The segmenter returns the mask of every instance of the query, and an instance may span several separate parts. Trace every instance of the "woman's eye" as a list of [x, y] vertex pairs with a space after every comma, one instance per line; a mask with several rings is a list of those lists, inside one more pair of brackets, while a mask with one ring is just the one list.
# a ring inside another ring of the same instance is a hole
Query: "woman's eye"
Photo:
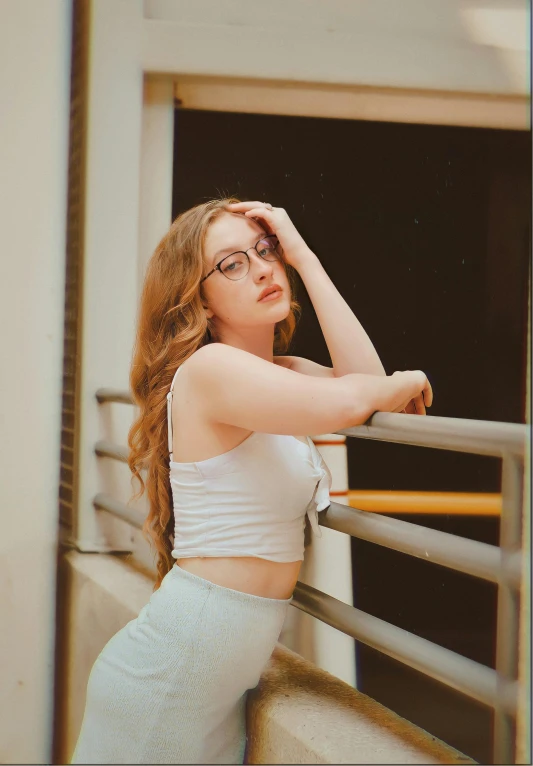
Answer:
[[267, 241], [263, 243], [261, 249], [257, 250], [261, 256], [274, 252], [275, 249], [272, 243]]

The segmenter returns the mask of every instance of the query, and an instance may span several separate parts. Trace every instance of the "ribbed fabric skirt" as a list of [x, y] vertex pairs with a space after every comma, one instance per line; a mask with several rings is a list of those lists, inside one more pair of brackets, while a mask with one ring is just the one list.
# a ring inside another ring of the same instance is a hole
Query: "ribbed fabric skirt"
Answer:
[[113, 636], [100, 653], [90, 673], [83, 722], [71, 764], [243, 764], [246, 750], [246, 696], [257, 684], [278, 640], [292, 598], [274, 599], [248, 594], [221, 586], [174, 566], [138, 616]]

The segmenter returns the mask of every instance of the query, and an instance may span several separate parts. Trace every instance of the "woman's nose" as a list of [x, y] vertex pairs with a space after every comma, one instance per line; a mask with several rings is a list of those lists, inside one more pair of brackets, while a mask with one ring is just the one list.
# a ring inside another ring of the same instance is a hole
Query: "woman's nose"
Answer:
[[252, 252], [249, 253], [249, 256], [253, 262], [255, 264], [253, 268], [259, 273], [268, 273], [272, 271], [275, 261], [268, 261], [260, 256], [252, 248]]

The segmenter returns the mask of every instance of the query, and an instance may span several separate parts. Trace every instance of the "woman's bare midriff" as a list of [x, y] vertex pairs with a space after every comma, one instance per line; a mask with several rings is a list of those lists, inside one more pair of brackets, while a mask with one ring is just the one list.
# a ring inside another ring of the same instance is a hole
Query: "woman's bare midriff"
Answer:
[[292, 596], [298, 577], [302, 561], [283, 563], [270, 561], [253, 557], [191, 557], [178, 559], [176, 564], [185, 570], [224, 587], [267, 598], [280, 599], [287, 599]]

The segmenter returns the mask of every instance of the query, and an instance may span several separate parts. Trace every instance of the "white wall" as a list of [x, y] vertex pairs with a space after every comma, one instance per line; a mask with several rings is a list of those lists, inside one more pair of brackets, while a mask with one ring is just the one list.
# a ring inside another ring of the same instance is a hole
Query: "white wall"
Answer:
[[55, 577], [58, 519], [58, 500], [63, 334], [64, 279], [69, 103], [71, 1], [67, 0], [2, 0], [0, 11], [0, 303], [0, 318], [2, 373], [0, 377], [0, 528], [0, 663], [0, 763], [49, 763], [52, 726]]
[[514, 95], [526, 94], [528, 90], [528, 23], [529, 5], [527, 0], [354, 0], [272, 0], [266, 2], [199, 0], [144, 0], [143, 61], [147, 70], [188, 75], [268, 79], [402, 89]]
[[87, 96], [88, 110], [85, 196], [83, 300], [80, 389], [79, 516], [76, 522], [75, 536], [79, 548], [84, 551], [126, 550], [132, 547], [130, 535], [106, 513], [93, 511], [92, 501], [96, 492], [103, 492], [125, 502], [131, 494], [130, 473], [127, 465], [95, 457], [94, 446], [99, 438], [125, 445], [133, 414], [131, 407], [96, 404], [95, 393], [100, 386], [128, 390], [138, 299], [139, 218], [143, 89], [143, 74], [139, 64], [139, 21], [142, 9], [141, 0], [92, 0], [90, 11], [90, 30]]

